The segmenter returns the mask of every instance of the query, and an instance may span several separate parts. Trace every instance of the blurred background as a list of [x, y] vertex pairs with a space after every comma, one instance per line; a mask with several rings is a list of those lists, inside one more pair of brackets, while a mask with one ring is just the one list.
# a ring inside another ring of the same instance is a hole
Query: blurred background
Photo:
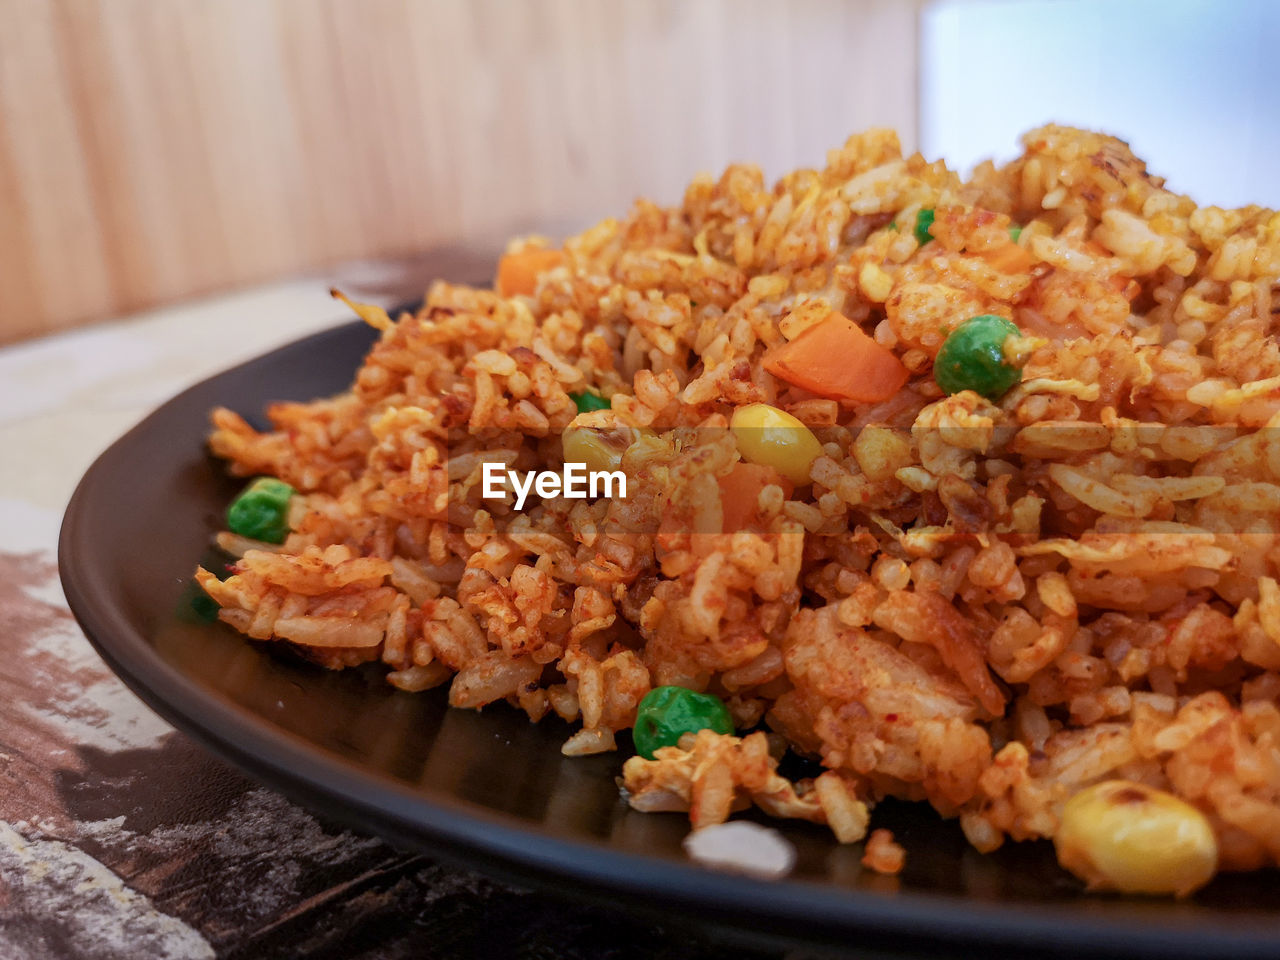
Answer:
[[1051, 120], [1094, 126], [1127, 138], [1175, 188], [1210, 203], [1280, 205], [1277, 47], [1280, 5], [1262, 0], [1110, 0], [264, 0], [0, 0], [0, 342], [12, 341], [198, 295], [303, 274], [355, 276], [391, 291], [420, 289], [428, 280], [414, 264], [433, 247], [459, 247], [468, 280], [513, 231], [562, 234], [626, 210], [637, 195], [675, 204], [692, 174], [742, 160], [757, 162], [771, 178], [796, 165], [816, 165], [852, 132], [878, 124], [897, 128], [905, 146], [965, 169], [984, 156], [1014, 156], [1019, 132]]

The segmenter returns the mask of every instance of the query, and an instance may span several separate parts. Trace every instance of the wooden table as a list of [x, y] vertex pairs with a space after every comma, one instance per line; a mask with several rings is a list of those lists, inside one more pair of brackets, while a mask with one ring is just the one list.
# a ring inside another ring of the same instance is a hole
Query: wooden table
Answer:
[[7, 960], [236, 957], [453, 958], [753, 958], [749, 952], [699, 941], [687, 931], [661, 929], [645, 918], [587, 907], [504, 885], [327, 822], [223, 764], [154, 715], [109, 672], [75, 624], [61, 594], [54, 560], [60, 516], [77, 480], [100, 450], [161, 401], [215, 371], [339, 320], [343, 312], [328, 298], [327, 283], [315, 280], [273, 286], [0, 350], [0, 639], [6, 655], [0, 677], [0, 956]]

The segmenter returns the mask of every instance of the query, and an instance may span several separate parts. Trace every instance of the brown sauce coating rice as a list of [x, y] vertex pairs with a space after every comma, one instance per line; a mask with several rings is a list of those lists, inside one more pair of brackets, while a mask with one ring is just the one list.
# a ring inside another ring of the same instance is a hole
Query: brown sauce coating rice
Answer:
[[[296, 487], [288, 539], [277, 548], [222, 537], [242, 559], [226, 582], [198, 574], [225, 622], [253, 639], [287, 641], [331, 669], [381, 660], [393, 685], [412, 692], [448, 683], [450, 704], [474, 709], [503, 699], [537, 720], [552, 712], [579, 726], [565, 753], [610, 751], [651, 686], [679, 683], [722, 696], [744, 737], [704, 733], [624, 766], [627, 796], [639, 810], [688, 810], [695, 826], [720, 822], [745, 804], [830, 825], [842, 843], [864, 838], [869, 807], [885, 795], [926, 802], [959, 824], [977, 849], [1055, 834], [1065, 799], [1098, 779], [1123, 778], [1177, 794], [1204, 813], [1218, 838], [1220, 869], [1250, 870], [1280, 863], [1280, 603], [1276, 526], [1280, 505], [1280, 352], [1275, 337], [1280, 218], [1270, 210], [1203, 207], [1167, 190], [1118, 139], [1053, 125], [1026, 134], [1023, 155], [1005, 166], [981, 165], [968, 180], [917, 155], [904, 157], [892, 132], [871, 130], [829, 153], [826, 169], [793, 171], [771, 188], [751, 165], [694, 180], [677, 208], [639, 201], [624, 221], [608, 220], [569, 240], [526, 297], [436, 283], [418, 314], [387, 322], [348, 392], [328, 400], [274, 405], [264, 434], [227, 409], [215, 410], [210, 445], [237, 476], [275, 475]], [[570, 394], [592, 388], [612, 400], [598, 422], [653, 431], [623, 458], [634, 483], [626, 500], [536, 501], [522, 513], [480, 497], [480, 466], [486, 459], [527, 471], [561, 465], [560, 435], [579, 413]], [[834, 309], [899, 357], [911, 375], [899, 393], [881, 403], [836, 403], [769, 375], [760, 358]], [[748, 528], [718, 533], [720, 479], [740, 458], [727, 422], [734, 409], [759, 401], [794, 413], [816, 433], [823, 452], [789, 498], [766, 486]], [[994, 402], [969, 392], [943, 396], [931, 363], [949, 329], [977, 313], [1012, 318], [1026, 338], [1022, 383]], [[792, 784], [775, 772], [783, 747], [819, 758], [827, 773]], [[910, 228], [920, 208], [936, 209], [932, 242], [920, 246]], [[878, 869], [901, 861], [887, 837], [867, 852]]]

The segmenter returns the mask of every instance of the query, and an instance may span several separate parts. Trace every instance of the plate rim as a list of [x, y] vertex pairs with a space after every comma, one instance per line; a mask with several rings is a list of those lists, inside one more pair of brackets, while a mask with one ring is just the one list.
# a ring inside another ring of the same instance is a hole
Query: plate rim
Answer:
[[240, 770], [304, 805], [395, 843], [454, 859], [478, 854], [484, 863], [466, 860], [468, 866], [533, 883], [635, 897], [657, 907], [696, 906], [713, 924], [748, 931], [818, 944], [846, 943], [850, 933], [868, 936], [874, 943], [912, 949], [928, 944], [953, 949], [983, 947], [1044, 949], [1047, 943], [1096, 955], [1121, 950], [1130, 956], [1191, 957], [1273, 957], [1280, 953], [1280, 911], [1271, 936], [1250, 926], [1231, 926], [1232, 914], [1198, 920], [1190, 930], [1095, 913], [1082, 925], [1083, 910], [1025, 901], [1000, 902], [915, 890], [891, 893], [831, 886], [797, 878], [775, 882], [707, 870], [694, 864], [614, 849], [601, 842], [547, 833], [517, 817], [441, 793], [435, 795], [369, 772], [207, 689], [162, 658], [119, 608], [104, 602], [103, 573], [86, 561], [91, 551], [81, 549], [91, 521], [89, 506], [95, 487], [129, 445], [148, 435], [164, 418], [217, 386], [218, 381], [257, 365], [268, 366], [352, 335], [365, 324], [356, 320], [319, 330], [218, 371], [167, 399], [101, 452], [79, 481], [64, 514], [58, 537], [58, 569], [69, 607], [97, 653], [134, 694], [168, 722]]

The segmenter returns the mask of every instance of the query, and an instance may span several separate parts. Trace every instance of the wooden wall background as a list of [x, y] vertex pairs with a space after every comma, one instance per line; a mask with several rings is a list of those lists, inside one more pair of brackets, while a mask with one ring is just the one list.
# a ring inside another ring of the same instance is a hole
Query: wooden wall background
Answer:
[[692, 173], [742, 159], [760, 162], [771, 177], [797, 164], [813, 165], [851, 132], [872, 125], [895, 125], [909, 148], [916, 143], [917, 0], [67, 0], [0, 0], [0, 341], [18, 339], [188, 296], [356, 258], [402, 255], [441, 244], [485, 242], [511, 230], [572, 228], [624, 210], [638, 194], [674, 203]]

